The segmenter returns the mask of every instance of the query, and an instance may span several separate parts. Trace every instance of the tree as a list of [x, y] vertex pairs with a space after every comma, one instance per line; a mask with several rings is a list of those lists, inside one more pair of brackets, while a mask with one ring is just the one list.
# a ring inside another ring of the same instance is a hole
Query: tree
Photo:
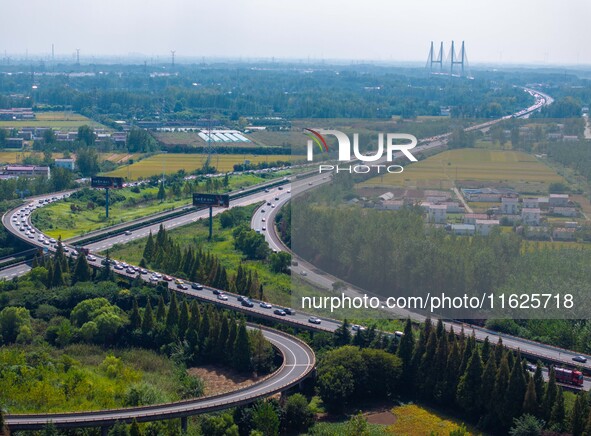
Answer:
[[138, 329], [140, 329], [142, 325], [142, 320], [141, 316], [139, 312], [139, 308], [137, 298], [134, 298], [132, 312], [130, 316], [130, 327], [132, 331]]
[[25, 332], [31, 331], [31, 318], [29, 310], [23, 307], [18, 307], [10, 306], [4, 308], [0, 313], [0, 339], [4, 344], [8, 344], [16, 342], [19, 336]]
[[[189, 328], [190, 315], [189, 310], [189, 306], [187, 302], [183, 300], [181, 304], [180, 311], [178, 326], [178, 330], [180, 338], [184, 339], [188, 326]], [[226, 320], [225, 316], [223, 320]]]
[[[59, 436], [59, 433], [55, 425], [51, 420], [49, 423], [45, 425], [45, 426], [41, 432], [41, 436]], [[0, 426], [1, 430], [2, 426]], [[2, 434], [1, 431], [0, 434]]]
[[156, 314], [156, 318], [159, 322], [163, 322], [165, 320], [166, 316], [166, 308], [163, 296], [161, 295], [160, 295]]
[[524, 400], [522, 409], [525, 415], [526, 414], [537, 416], [539, 410], [536, 392], [534, 379], [530, 377], [527, 387]]
[[254, 408], [252, 415], [252, 422], [255, 429], [260, 431], [265, 436], [275, 436], [279, 434], [280, 420], [277, 412], [270, 401], [260, 401]]
[[370, 434], [368, 423], [365, 417], [360, 412], [351, 417], [347, 422], [345, 429], [345, 436], [369, 436]]
[[50, 181], [52, 185], [54, 191], [60, 191], [64, 190], [68, 188], [72, 185], [73, 177], [73, 173], [69, 170], [64, 168], [56, 167], [51, 170], [51, 177]]
[[90, 146], [94, 144], [95, 140], [95, 136], [93, 128], [88, 125], [83, 125], [78, 127], [78, 131], [77, 136], [78, 140], [83, 143], [87, 146]]
[[232, 415], [228, 412], [216, 415], [205, 415], [201, 421], [201, 432], [203, 435], [214, 436], [239, 436], [239, 428], [234, 422]]
[[544, 399], [542, 407], [543, 416], [546, 421], [550, 421], [553, 407], [556, 402], [556, 400], [558, 393], [558, 389], [556, 383], [555, 371], [553, 365], [549, 372], [549, 380], [545, 390]]
[[478, 416], [482, 405], [481, 400], [482, 363], [478, 349], [475, 348], [469, 361], [468, 362], [465, 373], [460, 379], [457, 390], [457, 399], [458, 403], [467, 414], [473, 416]]
[[511, 436], [538, 436], [541, 434], [543, 427], [543, 422], [539, 421], [535, 416], [529, 414], [525, 414], [517, 418], [515, 418], [513, 422], [513, 427], [510, 429], [509, 434]]
[[347, 320], [348, 319], [344, 319], [342, 324], [336, 329], [333, 335], [333, 342], [335, 346], [339, 346], [348, 345], [351, 341], [351, 334], [349, 328], [350, 326]]
[[137, 127], [133, 127], [128, 133], [127, 138], [127, 143], [128, 151], [131, 153], [139, 152], [142, 153], [150, 152], [155, 150], [157, 145], [153, 137], [145, 130]]
[[556, 397], [556, 401], [552, 409], [550, 420], [550, 424], [552, 428], [558, 431], [562, 431], [564, 426], [564, 421], [566, 416], [564, 398], [563, 392], [561, 387], [558, 387]]
[[523, 366], [519, 353], [514, 360], [513, 367], [510, 374], [509, 382], [505, 396], [504, 402], [505, 418], [509, 420], [507, 427], [513, 422], [513, 419], [521, 415], [526, 389]]
[[56, 136], [54, 130], [51, 128], [47, 128], [43, 133], [43, 139], [45, 144], [52, 144], [56, 142]]
[[142, 330], [144, 333], [148, 333], [152, 331], [155, 323], [154, 316], [152, 308], [150, 301], [148, 298], [147, 302], [143, 317], [142, 324]]
[[147, 262], [151, 262], [154, 252], [155, 248], [154, 243], [152, 232], [150, 231], [147, 239], [145, 247], [143, 253], [143, 257]]
[[129, 430], [127, 425], [123, 422], [118, 422], [114, 423], [116, 424], [109, 430], [108, 435], [111, 436], [130, 436]]
[[508, 361], [506, 354], [501, 359], [495, 380], [495, 384], [492, 396], [491, 406], [497, 421], [502, 425], [500, 426], [507, 428], [511, 422], [504, 419], [505, 414], [504, 406], [505, 392], [506, 394], [510, 375]]
[[241, 372], [249, 372], [251, 369], [251, 351], [248, 333], [246, 329], [246, 323], [242, 320], [239, 325], [236, 338], [233, 349], [234, 349], [234, 357], [233, 362], [235, 369]]
[[570, 419], [571, 425], [571, 432], [573, 436], [580, 436], [582, 435], [586, 425], [588, 411], [587, 392], [580, 392], [577, 396], [572, 410]]
[[176, 295], [176, 292], [172, 292], [167, 314], [166, 319], [166, 326], [167, 330], [171, 331], [174, 329], [178, 329], [178, 325], [180, 313], [179, 312], [179, 307]]
[[164, 188], [164, 181], [161, 181], [157, 195], [157, 199], [161, 202], [163, 202], [166, 197], [166, 192]]
[[76, 162], [78, 169], [82, 175], [82, 176], [86, 177], [95, 176], [100, 170], [100, 168], [97, 151], [92, 148], [85, 147], [87, 148], [80, 148], [77, 152], [77, 158]]
[[481, 392], [482, 398], [482, 404], [485, 409], [490, 410], [492, 407], [492, 394], [493, 394], [497, 369], [495, 356], [491, 353], [489, 353], [489, 357], [486, 363], [483, 371], [482, 380], [482, 388]]
[[301, 394], [297, 393], [287, 398], [283, 408], [283, 425], [286, 430], [297, 431], [304, 434], [314, 422], [314, 415], [309, 406], [307, 399]]
[[414, 340], [412, 328], [412, 324], [410, 318], [407, 318], [404, 330], [404, 334], [400, 340], [397, 350], [397, 356], [401, 359], [402, 365], [401, 383], [403, 390], [408, 391], [413, 385], [413, 370], [411, 366], [412, 357], [414, 345]]
[[318, 391], [324, 403], [329, 410], [335, 412], [340, 412], [351, 397], [355, 389], [355, 382], [351, 373], [340, 364], [335, 366], [330, 366], [321, 372], [318, 377]]
[[143, 434], [140, 428], [138, 423], [135, 418], [134, 418], [131, 424], [130, 429], [130, 436], [142, 436]]
[[81, 254], [77, 258], [74, 270], [74, 273], [72, 277], [72, 284], [79, 282], [86, 282], [90, 280], [91, 276], [91, 272], [85, 255]]
[[269, 258], [270, 266], [271, 270], [276, 273], [283, 273], [287, 274], [289, 271], [289, 267], [291, 264], [291, 255], [286, 252], [282, 251], [280, 252], [271, 254]]

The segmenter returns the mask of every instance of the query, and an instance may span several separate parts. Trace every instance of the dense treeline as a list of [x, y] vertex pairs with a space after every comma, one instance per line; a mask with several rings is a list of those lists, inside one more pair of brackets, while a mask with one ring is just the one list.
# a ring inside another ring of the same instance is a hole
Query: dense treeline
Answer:
[[372, 329], [358, 330], [352, 339], [345, 323], [334, 335], [332, 345], [338, 347], [324, 353], [319, 363], [317, 389], [327, 407], [334, 411], [340, 411], [349, 404], [358, 404], [359, 399], [373, 400], [400, 396], [404, 399], [412, 399], [458, 413], [468, 421], [493, 434], [507, 434], [508, 429], [520, 425], [521, 420], [533, 420], [540, 429], [545, 428], [546, 434], [559, 434], [566, 431], [579, 436], [591, 430], [591, 415], [589, 411], [589, 395], [582, 391], [570, 413], [566, 409], [562, 388], [555, 383], [554, 368], [550, 368], [549, 383], [544, 382], [542, 367], [539, 363], [534, 372], [529, 372], [520, 354], [507, 349], [500, 340], [495, 346], [489, 343], [477, 344], [474, 336], [466, 336], [463, 329], [457, 334], [452, 330], [446, 331], [441, 320], [434, 326], [429, 319], [420, 328], [418, 338], [414, 335], [411, 321], [407, 320], [403, 338], [391, 340]]
[[150, 266], [157, 270], [196, 282], [202, 283], [219, 289], [244, 295], [256, 296], [260, 294], [262, 289], [257, 273], [240, 264], [235, 275], [229, 276], [227, 270], [218, 257], [199, 248], [195, 249], [191, 246], [183, 248], [170, 237], [161, 224], [158, 233], [154, 236], [150, 233], [146, 241], [143, 253], [142, 265]]
[[546, 151], [549, 159], [551, 159], [565, 166], [572, 168], [585, 178], [589, 182], [591, 182], [591, 148], [589, 145], [588, 141], [580, 141], [578, 142], [554, 142], [546, 144], [542, 149]]
[[345, 280], [384, 295], [396, 295], [413, 290], [418, 295], [424, 295], [428, 292], [437, 293], [479, 295], [496, 289], [512, 271], [514, 262], [520, 256], [521, 240], [514, 234], [503, 234], [494, 231], [487, 237], [468, 238], [449, 236], [445, 231], [425, 227], [421, 210], [417, 208], [407, 208], [394, 212], [387, 212], [349, 207], [330, 208], [311, 204], [305, 201], [298, 201], [297, 207], [292, 207], [292, 248], [305, 259], [313, 259], [317, 266]]
[[396, 211], [382, 211], [342, 205], [334, 207], [333, 202], [341, 196], [330, 188], [319, 188], [319, 193], [309, 197], [303, 196], [291, 207], [292, 220], [291, 237], [292, 249], [304, 258], [312, 260], [318, 267], [361, 287], [385, 295], [425, 295], [429, 292], [437, 294], [482, 296], [486, 294], [543, 292], [573, 294], [580, 308], [591, 289], [591, 272], [588, 267], [591, 260], [591, 253], [587, 250], [564, 247], [557, 249], [532, 243], [524, 244], [518, 234], [500, 232], [497, 227], [487, 236], [466, 237], [451, 235], [444, 230], [425, 225], [422, 211], [417, 207], [409, 207]]
[[[179, 66], [174, 75], [152, 77], [147, 71], [131, 67], [103, 67], [103, 74], [78, 77], [68, 75], [36, 76], [39, 86], [32, 96], [36, 105], [45, 105], [59, 110], [67, 107], [112, 126], [117, 126], [114, 120], [125, 118], [145, 119], [159, 114], [163, 118], [190, 119], [215, 112], [233, 120], [243, 116], [282, 116], [292, 118], [389, 118], [394, 115], [410, 118], [420, 115], [439, 115], [441, 107], [453, 106], [452, 115], [456, 117], [495, 117], [512, 112], [529, 104], [531, 96], [512, 86], [511, 78], [505, 79], [482, 72], [476, 80], [458, 80], [426, 75], [423, 69], [411, 70], [364, 65], [358, 66], [324, 66], [278, 65], [270, 67], [266, 64], [263, 68], [248, 66]], [[8, 95], [32, 93], [29, 74], [15, 74], [4, 77], [0, 84], [0, 93], [7, 95], [0, 100], [0, 107], [13, 107], [22, 101], [13, 101]], [[194, 86], [196, 74], [199, 78], [198, 86]]]
[[51, 171], [51, 177], [48, 181], [46, 177], [36, 177], [30, 178], [26, 177], [22, 177], [0, 180], [0, 202], [8, 200], [12, 200], [64, 190], [74, 187], [74, 179], [71, 172], [62, 168], [53, 168]]

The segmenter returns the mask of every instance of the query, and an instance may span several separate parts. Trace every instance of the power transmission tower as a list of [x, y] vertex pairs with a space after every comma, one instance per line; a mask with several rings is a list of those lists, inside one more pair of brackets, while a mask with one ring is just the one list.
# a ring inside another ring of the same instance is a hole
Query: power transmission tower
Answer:
[[174, 67], [175, 65], [175, 54], [176, 50], [171, 50], [171, 66]]
[[76, 50], [76, 65], [79, 66], [80, 64], [80, 56], [79, 58], [80, 53], [80, 49], [78, 47]]

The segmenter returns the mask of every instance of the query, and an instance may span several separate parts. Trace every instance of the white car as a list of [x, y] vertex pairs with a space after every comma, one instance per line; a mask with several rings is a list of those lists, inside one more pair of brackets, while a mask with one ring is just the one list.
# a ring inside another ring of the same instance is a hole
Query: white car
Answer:
[[272, 307], [272, 305], [266, 302], [260, 302], [259, 306], [262, 308], [267, 309], [271, 309]]
[[97, 260], [97, 258], [93, 255], [89, 254], [88, 256], [87, 254], [87, 260], [93, 262]]
[[228, 298], [225, 294], [221, 293], [217, 295], [217, 299], [224, 301], [227, 301], [228, 299]]

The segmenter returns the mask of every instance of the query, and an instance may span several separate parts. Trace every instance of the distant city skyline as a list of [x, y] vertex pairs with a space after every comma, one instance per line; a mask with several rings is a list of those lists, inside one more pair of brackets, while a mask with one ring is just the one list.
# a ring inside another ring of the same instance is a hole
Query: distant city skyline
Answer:
[[561, 2], [549, 0], [501, 0], [495, 1], [441, 0], [398, 1], [386, 0], [350, 1], [324, 1], [222, 0], [204, 3], [187, 0], [136, 0], [91, 2], [87, 0], [30, 0], [26, 2], [7, 0], [0, 3], [0, 15], [5, 18], [0, 29], [0, 57], [10, 56], [20, 60], [26, 56], [50, 58], [53, 43], [56, 59], [76, 59], [76, 49], [80, 49], [80, 63], [89, 63], [93, 57], [131, 57], [162, 63], [171, 60], [171, 50], [175, 50], [175, 62], [192, 59], [248, 59], [362, 61], [426, 63], [431, 40], [438, 49], [440, 40], [444, 42], [447, 56], [452, 39], [458, 45], [465, 40], [469, 64], [591, 65], [591, 46], [583, 36], [591, 10], [591, 2], [584, 0]]

